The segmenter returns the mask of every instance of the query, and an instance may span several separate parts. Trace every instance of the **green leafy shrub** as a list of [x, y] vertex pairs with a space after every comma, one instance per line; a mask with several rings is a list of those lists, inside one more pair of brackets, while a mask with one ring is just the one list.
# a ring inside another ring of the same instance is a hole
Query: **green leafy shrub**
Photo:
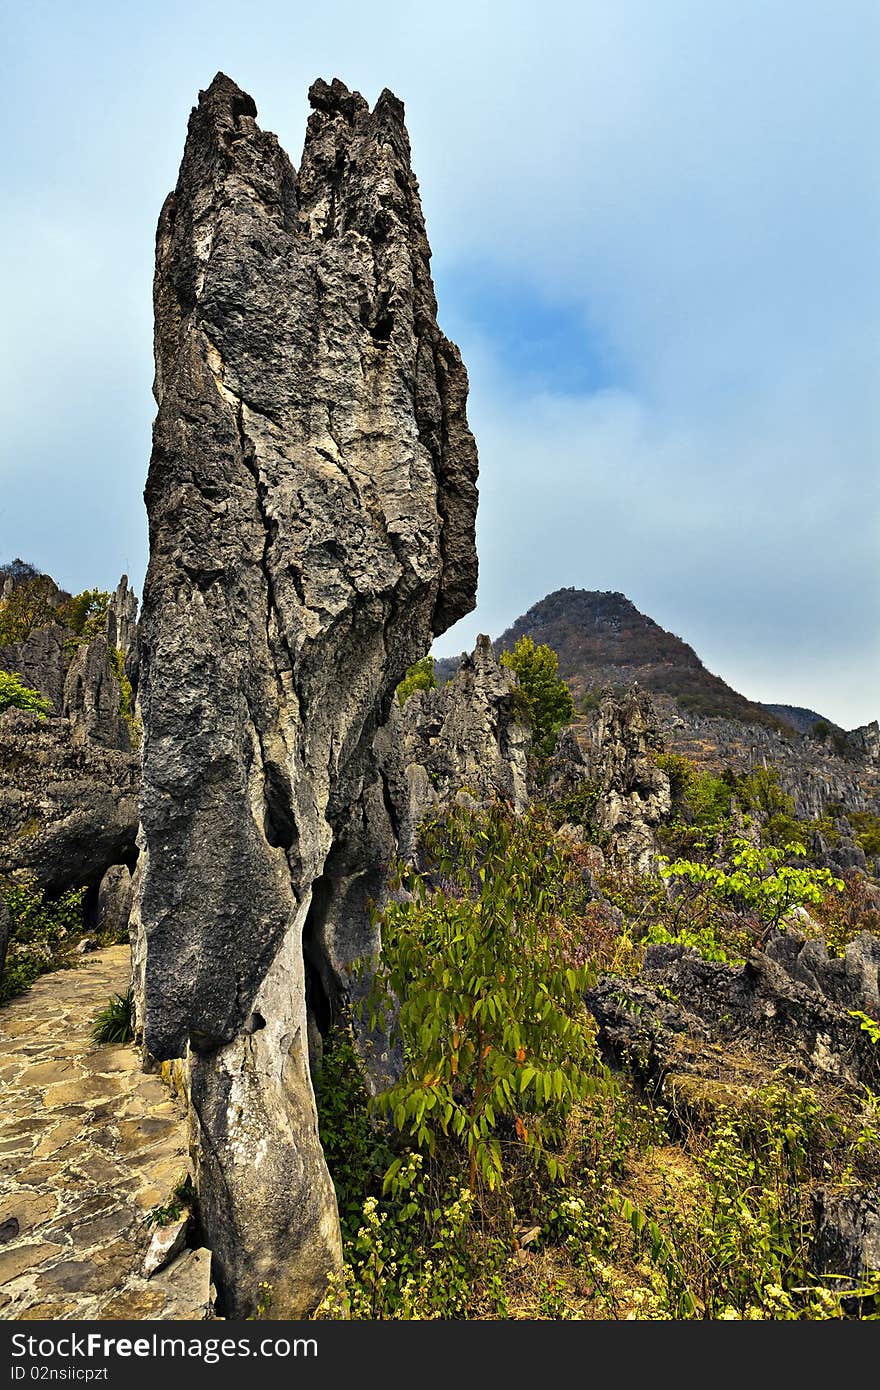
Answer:
[[683, 755], [663, 752], [654, 755], [654, 762], [669, 776], [672, 804], [672, 816], [686, 824], [704, 827], [729, 821], [732, 793], [731, 786], [724, 778], [701, 770], [689, 759]]
[[133, 1017], [133, 994], [130, 988], [126, 995], [114, 994], [96, 1017], [91, 1032], [92, 1041], [98, 1044], [125, 1044], [134, 1038]]
[[57, 620], [72, 630], [79, 638], [88, 641], [104, 632], [106, 615], [109, 607], [110, 596], [108, 592], [95, 589], [90, 589], [62, 601], [57, 607]]
[[869, 859], [880, 856], [880, 815], [870, 811], [848, 811], [847, 816], [855, 833], [855, 839]]
[[83, 930], [82, 907], [86, 888], [71, 890], [53, 900], [46, 901], [44, 892], [36, 886], [36, 880], [32, 879], [26, 884], [5, 880], [0, 883], [0, 890], [9, 910], [12, 926], [3, 977], [0, 983], [0, 1002], [25, 992], [39, 976], [55, 968], [64, 955], [75, 934]]
[[48, 713], [52, 703], [38, 691], [25, 686], [19, 675], [0, 670], [0, 713], [9, 708], [16, 708], [37, 713], [42, 716]]
[[[379, 1107], [420, 1151], [435, 1152], [439, 1140], [462, 1147], [468, 1155], [468, 1187], [473, 1192], [480, 1181], [493, 1190], [503, 1175], [502, 1141], [541, 1162], [553, 1180], [563, 1171], [556, 1152], [572, 1105], [604, 1084], [591, 1025], [581, 998], [592, 977], [580, 954], [567, 904], [574, 901], [580, 884], [541, 809], [533, 808], [519, 819], [499, 804], [480, 812], [457, 807], [424, 831], [424, 873], [400, 870], [403, 900], [391, 901], [381, 915], [383, 950], [374, 981], [371, 1026], [387, 1022], [399, 1000], [398, 1023], [405, 1047], [405, 1070], [399, 1082], [377, 1098]], [[401, 1167], [396, 1160], [386, 1178], [392, 1182]]]
[[673, 862], [662, 861], [661, 868], [662, 877], [693, 884], [711, 901], [743, 907], [754, 912], [762, 922], [764, 937], [779, 926], [786, 914], [796, 907], [821, 903], [829, 888], [842, 893], [845, 885], [825, 868], [799, 867], [786, 863], [786, 858], [801, 857], [805, 854], [802, 844], [792, 843], [780, 848], [766, 845], [758, 847], [739, 837], [732, 840], [732, 853], [729, 866], [722, 862], [704, 863], [679, 859]]
[[[811, 1092], [771, 1084], [756, 1091], [741, 1111], [721, 1110], [706, 1134], [691, 1135], [687, 1146], [694, 1164], [684, 1201], [638, 1203], [617, 1199], [617, 1208], [629, 1222], [638, 1247], [646, 1252], [655, 1274], [653, 1286], [658, 1299], [654, 1316], [724, 1319], [823, 1319], [844, 1317], [848, 1291], [837, 1281], [818, 1276], [809, 1268], [813, 1221], [810, 1203], [810, 1181], [825, 1172], [838, 1135], [827, 1112]], [[879, 1307], [880, 1282], [867, 1278], [865, 1294]]]
[[422, 1154], [407, 1154], [397, 1172], [394, 1203], [384, 1204], [374, 1195], [365, 1200], [357, 1232], [346, 1244], [342, 1275], [331, 1277], [328, 1291], [315, 1317], [366, 1320], [450, 1319], [481, 1315], [473, 1305], [481, 1294], [495, 1295], [489, 1316], [506, 1317], [507, 1307], [499, 1294], [500, 1274], [510, 1249], [499, 1239], [483, 1238], [474, 1230], [475, 1195], [452, 1175], [440, 1182], [426, 1168]]
[[131, 683], [125, 671], [125, 653], [120, 649], [108, 646], [108, 658], [116, 676], [120, 691], [120, 713], [128, 729], [132, 749], [136, 751], [140, 746], [143, 731], [134, 710], [134, 695]]
[[533, 735], [533, 750], [538, 758], [547, 758], [552, 751], [560, 729], [571, 721], [574, 711], [573, 699], [567, 684], [558, 676], [558, 657], [545, 643], [537, 646], [531, 638], [524, 636], [517, 641], [513, 650], [502, 652], [500, 658], [501, 664], [514, 671], [518, 678], [522, 702], [531, 724]]
[[25, 641], [33, 631], [56, 621], [56, 605], [60, 592], [50, 577], [39, 573], [29, 566], [24, 566], [29, 573], [18, 582], [6, 599], [0, 601], [0, 646], [13, 645]]
[[342, 1232], [345, 1240], [353, 1239], [363, 1219], [363, 1204], [368, 1197], [380, 1195], [384, 1175], [393, 1157], [385, 1131], [377, 1126], [370, 1113], [370, 1098], [348, 1022], [337, 1023], [325, 1041], [321, 1065], [316, 1077], [315, 1088], [321, 1145], [335, 1188]]
[[597, 782], [585, 781], [579, 785], [578, 790], [556, 800], [547, 809], [553, 825], [558, 828], [567, 823], [580, 827], [584, 831], [589, 842], [603, 846], [609, 842], [609, 833], [595, 824], [594, 816], [597, 804], [602, 794], [601, 784]]
[[406, 675], [397, 688], [398, 703], [402, 707], [410, 696], [417, 691], [423, 691], [435, 689], [437, 684], [433, 657], [429, 654], [408, 668]]

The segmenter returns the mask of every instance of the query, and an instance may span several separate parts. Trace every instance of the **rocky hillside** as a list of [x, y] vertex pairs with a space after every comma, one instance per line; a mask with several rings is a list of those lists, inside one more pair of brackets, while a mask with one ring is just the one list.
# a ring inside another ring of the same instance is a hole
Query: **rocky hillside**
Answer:
[[778, 717], [760, 704], [751, 702], [705, 668], [693, 648], [639, 611], [622, 593], [581, 590], [570, 588], [553, 592], [532, 607], [501, 635], [495, 645], [498, 651], [511, 648], [524, 634], [553, 648], [558, 653], [560, 674], [568, 681], [578, 702], [591, 693], [621, 691], [635, 682], [653, 694], [671, 696], [684, 712], [707, 716], [720, 716], [778, 728]]
[[[548, 595], [515, 621], [493, 644], [497, 653], [512, 648], [523, 635], [550, 646], [558, 655], [560, 673], [571, 687], [579, 712], [579, 737], [586, 743], [593, 736], [583, 721], [597, 706], [602, 693], [620, 694], [635, 684], [651, 694], [664, 744], [708, 770], [745, 773], [761, 767], [776, 767], [784, 790], [793, 797], [799, 816], [817, 817], [835, 803], [857, 813], [880, 809], [880, 731], [876, 722], [847, 733], [817, 712], [783, 704], [765, 705], [747, 699], [705, 668], [692, 647], [641, 612], [623, 594], [566, 588]], [[453, 659], [437, 662], [437, 679], [446, 680], [458, 664]]]

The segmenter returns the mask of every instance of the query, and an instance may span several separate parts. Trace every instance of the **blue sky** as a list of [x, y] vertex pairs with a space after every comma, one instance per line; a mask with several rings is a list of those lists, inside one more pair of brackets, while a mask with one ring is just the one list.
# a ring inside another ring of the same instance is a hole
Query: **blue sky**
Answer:
[[875, 149], [880, 113], [880, 10], [874, 0], [584, 0], [580, 3], [401, 3], [300, 5], [269, 0], [131, 4], [2, 1], [3, 142], [0, 379], [0, 559], [19, 554], [52, 572], [66, 587], [111, 586], [124, 569], [140, 587], [147, 557], [142, 495], [153, 415], [150, 287], [155, 219], [177, 172], [190, 105], [219, 68], [254, 95], [262, 120], [298, 161], [313, 78], [339, 76], [373, 101], [386, 84], [404, 100], [432, 246], [442, 326], [460, 344], [471, 375], [471, 418], [481, 453], [479, 609], [437, 646], [457, 652], [482, 629], [496, 634], [530, 604], [560, 584], [620, 591], [695, 647], [707, 665], [753, 698], [812, 705], [849, 727], [880, 715], [880, 425], [880, 166]]

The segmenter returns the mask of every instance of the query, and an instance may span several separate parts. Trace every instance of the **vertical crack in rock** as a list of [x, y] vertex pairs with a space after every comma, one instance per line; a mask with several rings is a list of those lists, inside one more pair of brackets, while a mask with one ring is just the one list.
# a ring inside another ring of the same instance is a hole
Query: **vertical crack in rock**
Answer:
[[[308, 1047], [350, 985], [352, 962], [377, 948], [366, 904], [397, 844], [379, 757], [395, 686], [435, 636], [474, 606], [477, 453], [466, 420], [467, 377], [459, 355], [438, 329], [429, 250], [400, 102], [384, 91], [373, 110], [339, 81], [314, 83], [304, 153], [297, 173], [273, 136], [258, 128], [254, 102], [220, 73], [192, 113], [179, 179], [159, 218], [155, 285], [156, 419], [146, 498], [150, 527], [150, 563], [144, 593], [140, 661], [144, 759], [137, 911], [139, 1006], [147, 1050], [160, 1060], [189, 1053], [194, 1146], [201, 1208], [229, 1316], [253, 1313], [261, 1280], [273, 1285], [273, 1315], [299, 1315], [315, 1305], [339, 1256], [338, 1218], [318, 1138]], [[308, 922], [310, 1029], [302, 937]]]

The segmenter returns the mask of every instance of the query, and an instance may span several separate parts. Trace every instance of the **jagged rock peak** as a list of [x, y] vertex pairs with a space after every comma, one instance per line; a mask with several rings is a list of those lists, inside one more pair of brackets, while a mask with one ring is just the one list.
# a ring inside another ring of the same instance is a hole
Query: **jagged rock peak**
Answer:
[[339, 1251], [332, 1191], [318, 1145], [306, 1047], [306, 967], [313, 999], [346, 990], [348, 965], [377, 946], [366, 906], [349, 891], [394, 853], [394, 829], [383, 793], [376, 743], [405, 669], [475, 601], [476, 448], [466, 420], [467, 377], [457, 350], [438, 330], [425, 231], [400, 103], [385, 93], [372, 111], [340, 83], [317, 83], [298, 174], [274, 137], [259, 128], [253, 101], [220, 73], [192, 112], [179, 179], [159, 218], [155, 282], [157, 421], [146, 493], [151, 553], [143, 600], [140, 689], [144, 734], [141, 862], [135, 915], [145, 942], [143, 1027], [148, 1048], [159, 1058], [178, 1055], [190, 1044], [201, 1200], [231, 1312], [252, 1313], [259, 1280], [273, 1282], [278, 1311], [310, 1307]]

